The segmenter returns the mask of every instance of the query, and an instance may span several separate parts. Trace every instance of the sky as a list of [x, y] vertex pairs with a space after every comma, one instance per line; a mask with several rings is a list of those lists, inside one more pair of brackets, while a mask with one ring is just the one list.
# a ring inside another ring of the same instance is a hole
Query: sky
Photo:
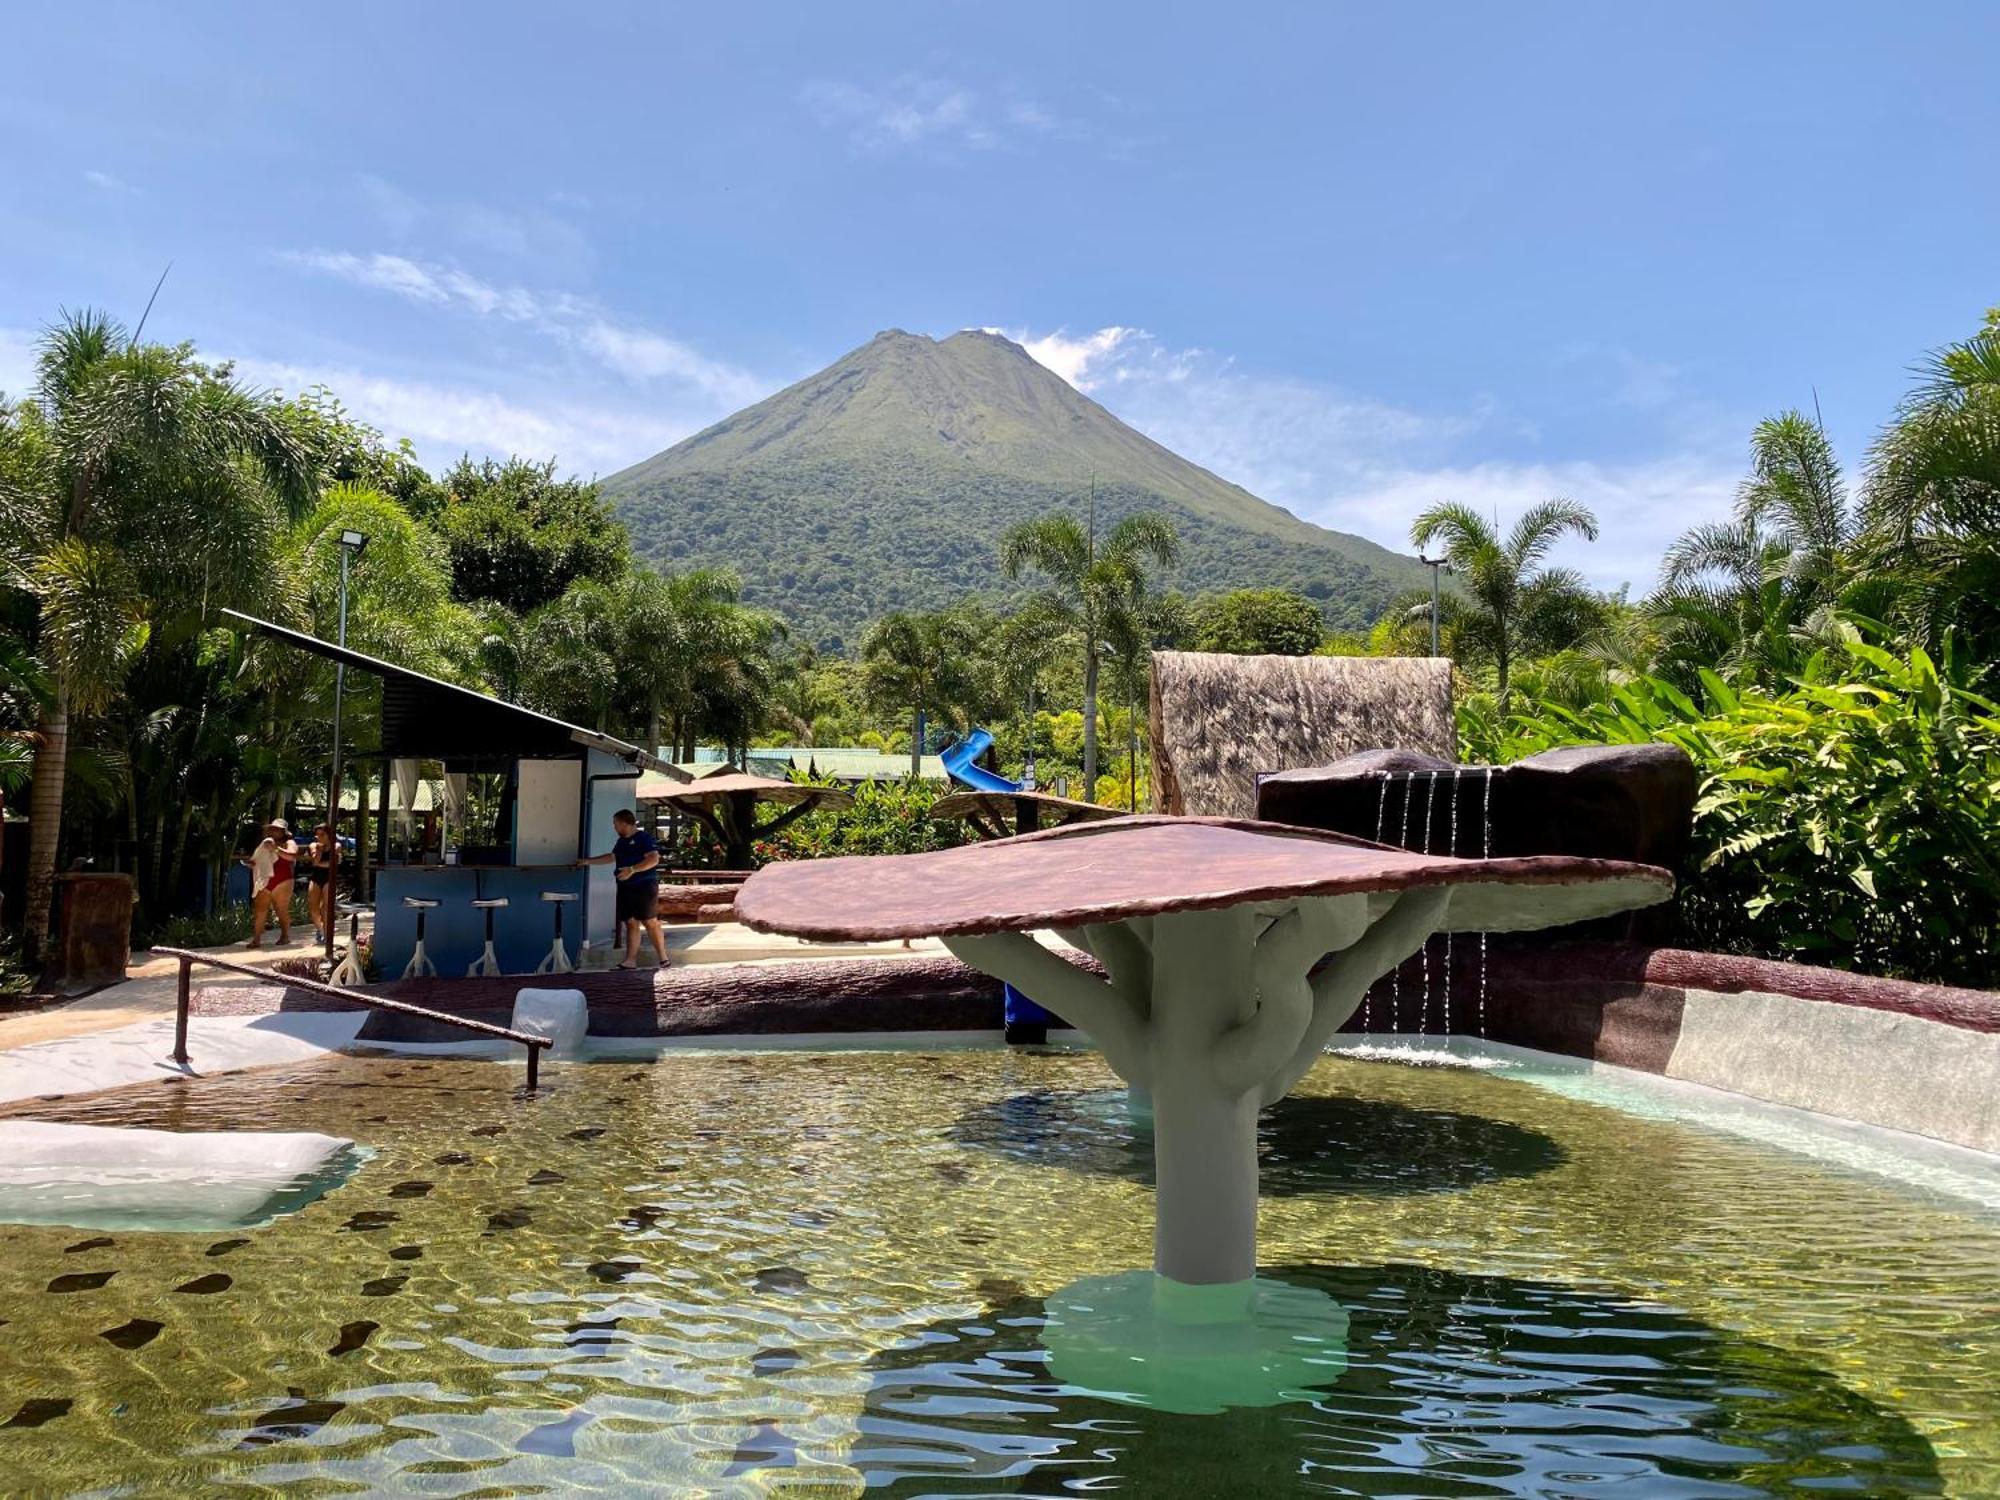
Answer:
[[0, 391], [25, 388], [37, 332], [63, 309], [98, 305], [133, 323], [170, 263], [145, 333], [233, 360], [246, 381], [287, 392], [325, 383], [357, 414], [439, 466], [464, 452], [554, 457], [566, 471], [614, 473], [826, 364], [883, 329], [999, 328], [1135, 427], [1298, 515], [1406, 550], [1411, 516], [1442, 498], [1498, 515], [1559, 494], [1594, 507], [1604, 535], [1560, 555], [1601, 586], [1646, 591], [1674, 534], [1729, 509], [1757, 419], [1816, 404], [1852, 475], [1925, 351], [1970, 334], [2000, 294], [1999, 8], [1988, 4], [1413, 5], [899, 4], [554, 7], [488, 3], [34, 7], [10, 19], [0, 100]]

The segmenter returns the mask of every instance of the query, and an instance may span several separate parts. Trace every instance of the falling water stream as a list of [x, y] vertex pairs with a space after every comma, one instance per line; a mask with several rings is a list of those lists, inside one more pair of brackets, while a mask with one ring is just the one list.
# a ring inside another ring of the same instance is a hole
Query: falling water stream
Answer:
[[[1433, 849], [1438, 782], [1443, 772], [1379, 772], [1375, 842], [1387, 842], [1387, 809], [1392, 781], [1401, 783], [1402, 797], [1395, 846], [1423, 854], [1437, 853], [1460, 856], [1460, 805], [1465, 767], [1453, 766], [1446, 791], [1448, 799], [1442, 849]], [[1431, 939], [1419, 951], [1419, 994], [1415, 1044], [1359, 1045], [1337, 1049], [1345, 1054], [1411, 1062], [1437, 1063], [1457, 1060], [1449, 1052], [1453, 1032], [1452, 985], [1454, 954], [1453, 934], [1442, 934], [1438, 988], [1440, 1027], [1434, 1047], [1430, 1042], [1429, 1020], [1432, 988]], [[1478, 857], [1491, 858], [1493, 846], [1491, 802], [1494, 767], [1481, 765]], [[1479, 933], [1479, 945], [1475, 1035], [1485, 1039], [1488, 980], [1488, 933]], [[1389, 998], [1387, 1031], [1399, 1038], [1403, 1033], [1400, 997], [1401, 965], [1387, 976]], [[1421, 827], [1412, 840], [1411, 815], [1418, 777], [1427, 778]], [[1374, 1034], [1373, 987], [1363, 996], [1361, 1034]]]

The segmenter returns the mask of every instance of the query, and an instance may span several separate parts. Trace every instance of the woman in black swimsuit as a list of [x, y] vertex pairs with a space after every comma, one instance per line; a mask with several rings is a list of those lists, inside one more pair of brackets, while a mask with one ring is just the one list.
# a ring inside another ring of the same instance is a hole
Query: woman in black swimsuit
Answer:
[[331, 875], [336, 856], [337, 844], [333, 831], [328, 825], [322, 824], [315, 829], [314, 838], [304, 858], [308, 883], [308, 908], [320, 942], [325, 942], [333, 914], [327, 910]]

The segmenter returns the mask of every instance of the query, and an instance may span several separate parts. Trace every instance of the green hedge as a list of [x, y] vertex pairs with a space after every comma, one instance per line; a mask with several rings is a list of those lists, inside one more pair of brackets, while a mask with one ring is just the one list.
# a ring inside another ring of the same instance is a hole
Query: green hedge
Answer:
[[[861, 783], [854, 787], [854, 808], [810, 814], [785, 828], [774, 838], [754, 844], [756, 863], [813, 857], [909, 853], [951, 847], [970, 841], [970, 833], [963, 822], [939, 823], [930, 818], [930, 808], [947, 789], [931, 782], [903, 781]], [[666, 851], [666, 864], [683, 867], [712, 867], [721, 863], [714, 839], [698, 825], [684, 825], [680, 841]]]
[[1705, 947], [1825, 964], [1899, 977], [1993, 987], [2000, 958], [2000, 707], [1970, 690], [1971, 670], [1947, 649], [1937, 660], [1918, 648], [1899, 655], [1862, 641], [1814, 656], [1800, 679], [1784, 691], [1740, 690], [1704, 671], [1699, 704], [1661, 679], [1645, 676], [1613, 688], [1607, 700], [1580, 707], [1518, 702], [1504, 718], [1483, 698], [1461, 705], [1460, 730], [1466, 760], [1501, 763], [1560, 744], [1667, 741], [1687, 749], [1701, 777], [1694, 828], [1694, 871], [1678, 897], [1689, 940]]

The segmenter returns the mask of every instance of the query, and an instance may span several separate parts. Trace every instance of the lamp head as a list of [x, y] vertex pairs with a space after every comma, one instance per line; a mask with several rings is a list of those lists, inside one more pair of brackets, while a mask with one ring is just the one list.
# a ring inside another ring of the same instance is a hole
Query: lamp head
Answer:
[[340, 533], [338, 543], [342, 548], [350, 550], [357, 559], [365, 551], [369, 539], [365, 534], [356, 530], [348, 529]]

